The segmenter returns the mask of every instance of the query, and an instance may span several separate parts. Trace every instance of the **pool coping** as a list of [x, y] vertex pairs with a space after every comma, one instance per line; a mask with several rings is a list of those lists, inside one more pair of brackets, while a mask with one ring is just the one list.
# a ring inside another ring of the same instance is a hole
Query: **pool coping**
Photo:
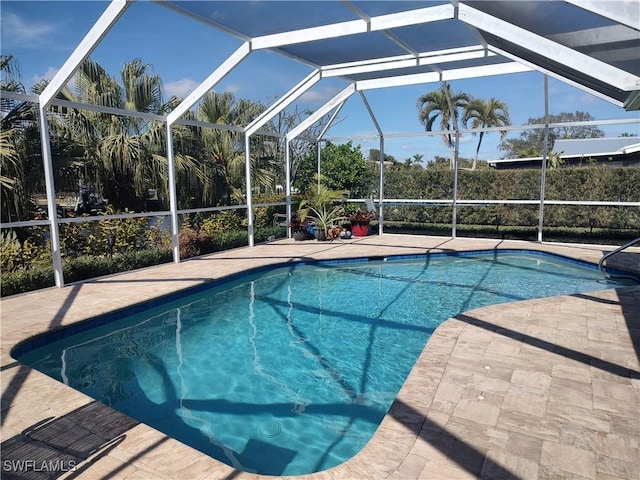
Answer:
[[[560, 317], [576, 317], [565, 311], [570, 306], [584, 310], [583, 315], [611, 316], [620, 335], [624, 337], [625, 323], [620, 321], [621, 299], [629, 298], [640, 305], [640, 287], [628, 287], [594, 293], [603, 303], [576, 297], [557, 297], [484, 307], [447, 320], [435, 331], [406, 381], [391, 410], [366, 447], [352, 459], [327, 471], [298, 477], [311, 479], [340, 478], [420, 478], [425, 475], [464, 478], [493, 473], [500, 467], [526, 478], [537, 478], [544, 473], [570, 471], [561, 459], [552, 459], [554, 449], [580, 456], [587, 452], [593, 457], [593, 469], [581, 473], [598, 473], [597, 458], [607, 458], [607, 468], [635, 473], [626, 460], [599, 453], [596, 447], [591, 452], [562, 442], [559, 434], [513, 432], [514, 425], [498, 428], [503, 402], [513, 402], [512, 382], [475, 372], [479, 382], [489, 383], [495, 391], [487, 392], [485, 404], [494, 425], [471, 421], [469, 413], [481, 408], [468, 396], [478, 387], [468, 378], [458, 385], [448, 377], [460, 366], [456, 363], [471, 351], [490, 355], [492, 345], [507, 353], [537, 348], [504, 334], [513, 326], [528, 329], [520, 320], [534, 321], [536, 339], [563, 348], [555, 341], [562, 336], [556, 327], [549, 341], [543, 339], [553, 322], [558, 323]], [[85, 396], [14, 361], [8, 354], [13, 347], [32, 335], [87, 319], [99, 312], [122, 308], [141, 296], [156, 297], [180, 287], [192, 287], [251, 267], [292, 261], [436, 252], [505, 248], [550, 252], [594, 264], [608, 248], [595, 246], [570, 246], [508, 241], [382, 235], [331, 243], [282, 241], [211, 255], [179, 264], [166, 265], [77, 284], [61, 289], [50, 289], [0, 300], [2, 320], [2, 438], [17, 437], [40, 418], [59, 417], [91, 401]], [[140, 424], [125, 433], [121, 443], [89, 465], [81, 477], [92, 478], [98, 472], [111, 472], [115, 478], [267, 478], [237, 471], [161, 434], [148, 426]], [[510, 453], [504, 439], [517, 433], [536, 446], [539, 461]], [[474, 445], [475, 440], [460, 435], [445, 435], [448, 445], [440, 445], [435, 437], [452, 426], [463, 430], [462, 426], [479, 437], [498, 435], [487, 445]], [[627, 341], [626, 347], [631, 350], [610, 363], [632, 371], [640, 370], [636, 356]], [[629, 378], [623, 393], [635, 392], [631, 405], [637, 407], [640, 388], [638, 378]], [[638, 453], [638, 435], [626, 435], [629, 456]], [[531, 364], [554, 381], [570, 381], [562, 376], [557, 379], [534, 357]], [[617, 425], [613, 432], [590, 431], [609, 435], [607, 445], [622, 436]], [[566, 405], [549, 396], [555, 392], [550, 383], [546, 396], [547, 405]], [[571, 366], [551, 364], [567, 377]], [[639, 333], [634, 326], [625, 333], [632, 340]], [[638, 322], [638, 310], [629, 310], [632, 322]], [[506, 375], [507, 367], [495, 366], [494, 371]], [[520, 413], [524, 407], [518, 404], [508, 414]], [[33, 312], [33, 319], [24, 319], [24, 310]], [[596, 347], [609, 354], [606, 343]], [[600, 374], [596, 367], [590, 366], [592, 376]], [[602, 411], [596, 410], [593, 417], [601, 420]], [[513, 372], [528, 371], [525, 364]], [[501, 361], [491, 356], [491, 361], [498, 365]], [[473, 358], [472, 365], [485, 357]], [[506, 362], [515, 361], [506, 354]], [[512, 341], [521, 346], [506, 345]], [[586, 322], [573, 319], [582, 326]]]

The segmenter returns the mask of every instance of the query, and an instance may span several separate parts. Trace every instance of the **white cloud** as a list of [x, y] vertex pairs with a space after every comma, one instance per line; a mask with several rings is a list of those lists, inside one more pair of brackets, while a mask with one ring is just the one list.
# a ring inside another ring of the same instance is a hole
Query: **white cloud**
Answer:
[[[50, 80], [58, 73], [59, 69], [55, 67], [50, 66], [45, 73], [41, 75], [37, 74], [31, 77], [32, 86], [36, 84], [43, 80]], [[77, 84], [76, 80], [76, 76], [74, 74], [68, 82], [67, 85], [71, 92], [74, 92]]]
[[49, 67], [45, 73], [41, 75], [35, 74], [31, 79], [34, 84], [38, 83], [42, 80], [51, 80], [58, 71], [60, 69], [58, 69], [54, 67]]
[[183, 78], [177, 81], [164, 84], [164, 91], [166, 96], [170, 97], [174, 95], [181, 98], [185, 98], [189, 94], [199, 85], [199, 82], [188, 78]]
[[14, 13], [8, 12], [4, 12], [2, 22], [5, 37], [10, 37], [14, 43], [41, 44], [49, 34], [55, 33], [59, 28], [55, 25], [46, 23], [27, 20]]
[[470, 133], [466, 134], [460, 134], [460, 144], [467, 144], [471, 142], [477, 143], [476, 137], [475, 137]]
[[241, 90], [241, 86], [236, 84], [225, 85], [223, 92], [228, 92], [234, 94], [235, 94]]
[[599, 99], [593, 95], [585, 94], [586, 95], [581, 95], [578, 101], [581, 105], [595, 105], [599, 103]]
[[304, 93], [300, 98], [301, 101], [311, 103], [324, 103], [331, 99], [338, 93], [337, 89], [330, 87], [326, 87], [322, 89], [311, 90]]

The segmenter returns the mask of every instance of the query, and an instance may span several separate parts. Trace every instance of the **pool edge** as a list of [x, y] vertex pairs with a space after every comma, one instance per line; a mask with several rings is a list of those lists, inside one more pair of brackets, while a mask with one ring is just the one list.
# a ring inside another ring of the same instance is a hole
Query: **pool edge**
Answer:
[[[371, 472], [374, 471], [381, 476], [387, 476], [393, 474], [394, 471], [403, 472], [402, 467], [404, 464], [406, 468], [408, 468], [405, 461], [410, 453], [405, 456], [397, 455], [399, 458], [392, 462], [395, 465], [380, 466], [379, 463], [381, 458], [386, 455], [380, 455], [373, 459], [369, 458], [364, 460], [359, 458], [361, 454], [359, 454], [352, 459], [339, 466], [325, 472], [321, 472], [317, 474], [307, 475], [299, 478], [335, 478], [335, 474], [339, 475], [340, 472], [347, 473], [351, 472], [352, 474], [361, 473], [367, 471]], [[158, 469], [155, 470], [158, 474], [157, 478], [169, 477], [169, 473], [181, 472], [185, 472], [188, 465], [183, 468], [178, 468], [178, 465], [170, 465], [170, 462], [161, 461], [157, 454], [150, 457], [156, 459]], [[5, 356], [7, 353], [6, 347], [9, 342], [5, 342], [3, 338], [3, 385], [7, 386], [8, 385], [17, 382], [13, 382], [13, 376], [7, 383], [7, 374], [11, 369], [10, 365]], [[122, 464], [128, 468], [135, 464], [140, 470], [145, 471], [150, 468], [148, 457], [146, 462], [135, 456], [131, 457], [131, 461], [126, 461]], [[384, 433], [380, 429], [390, 427], [391, 433], [386, 433], [395, 439], [395, 434], [398, 429], [386, 424], [387, 418], [385, 420], [379, 429], [380, 433]], [[3, 424], [3, 438], [6, 438], [5, 431], [17, 431], [19, 422], [15, 425], [11, 422], [9, 422], [10, 427]], [[384, 442], [380, 442], [375, 438], [379, 435], [377, 431], [370, 443], [373, 442], [372, 447], [381, 448]], [[52, 402], [51, 407], [46, 410], [52, 413], [58, 409], [64, 410], [64, 406]], [[3, 309], [2, 313], [4, 325], [6, 319], [16, 318], [14, 316], [7, 314], [4, 307], [5, 302], [3, 299]], [[441, 245], [432, 245], [426, 244], [424, 248], [428, 251], [438, 248]], [[10, 404], [6, 409], [3, 404], [3, 413], [8, 412], [9, 408], [19, 408], [19, 405]], [[238, 474], [235, 478], [256, 478], [255, 476], [243, 474]], [[467, 249], [476, 247], [480, 242], [468, 242]], [[186, 475], [182, 477], [171, 474], [171, 478], [199, 478], [197, 475], [192, 477]], [[290, 248], [295, 247], [288, 242], [283, 242], [278, 246]], [[212, 465], [204, 459], [197, 459], [191, 463], [196, 463], [200, 462], [208, 465]], [[438, 242], [444, 240], [445, 244], [449, 243], [450, 245], [456, 242], [446, 239], [437, 239]], [[412, 245], [407, 246], [405, 241], [405, 244], [397, 248], [401, 248], [410, 249], [416, 246]], [[593, 259], [601, 252], [593, 253], [589, 257]], [[394, 245], [382, 245], [386, 248], [396, 248]], [[453, 319], [449, 319], [440, 326], [443, 327]], [[492, 306], [490, 307], [485, 307], [479, 310], [491, 309], [497, 306]], [[531, 244], [530, 247], [539, 247], [539, 244]], [[528, 300], [527, 302], [538, 302], [541, 300]], [[152, 432], [147, 431], [147, 435], [153, 436]], [[359, 247], [353, 241], [353, 247]], [[398, 441], [402, 444], [402, 439], [398, 437]], [[165, 453], [170, 456], [172, 455], [170, 451]], [[627, 289], [631, 288], [635, 290], [635, 287], [624, 287]], [[494, 243], [503, 244], [506, 242], [495, 242]], [[615, 292], [618, 290], [607, 290], [610, 292]], [[360, 242], [360, 245], [365, 244], [367, 242]], [[464, 249], [464, 246], [459, 246], [458, 248]], [[369, 239], [369, 242], [373, 242], [374, 239]], [[431, 343], [430, 341], [427, 345], [427, 349]], [[580, 248], [578, 247], [573, 250], [580, 250]], [[396, 453], [401, 453], [397, 448]], [[545, 245], [541, 246], [546, 250]], [[415, 437], [412, 444], [415, 444]], [[144, 426], [150, 430], [153, 430], [146, 426]], [[170, 442], [175, 447], [174, 442]], [[124, 458], [124, 452], [122, 456], [118, 456]], [[124, 474], [123, 476], [116, 478], [124, 478]], [[563, 298], [561, 297], [551, 297], [554, 298]], [[516, 304], [507, 304], [511, 306]], [[402, 426], [400, 430], [405, 429]], [[590, 263], [594, 263], [592, 259]], [[182, 459], [183, 463], [186, 459]], [[377, 237], [375, 240], [380, 240]], [[487, 248], [492, 248], [491, 245]], [[454, 469], [450, 471], [455, 471], [455, 467]], [[496, 248], [495, 244], [493, 248]], [[388, 439], [390, 437], [384, 437]], [[366, 456], [365, 453], [361, 453]]]

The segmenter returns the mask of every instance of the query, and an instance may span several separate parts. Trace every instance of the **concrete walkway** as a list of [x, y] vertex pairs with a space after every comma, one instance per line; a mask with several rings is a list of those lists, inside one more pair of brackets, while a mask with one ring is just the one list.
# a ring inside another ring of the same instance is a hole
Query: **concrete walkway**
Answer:
[[[465, 312], [443, 323], [433, 334], [384, 421], [366, 447], [352, 459], [332, 469], [299, 479], [399, 479], [516, 478], [520, 479], [640, 479], [640, 286], [500, 305]], [[330, 243], [281, 241], [119, 275], [85, 283], [6, 298], [0, 301], [2, 334], [1, 357], [3, 478], [23, 478], [27, 465], [16, 460], [37, 462], [58, 460], [68, 472], [32, 472], [29, 478], [142, 479], [254, 479], [267, 477], [240, 472], [97, 403], [82, 394], [14, 361], [9, 350], [25, 338], [255, 266], [312, 258], [318, 259], [502, 248], [523, 248], [548, 251], [596, 263], [604, 249], [596, 247], [573, 247], [520, 242], [384, 235]]]

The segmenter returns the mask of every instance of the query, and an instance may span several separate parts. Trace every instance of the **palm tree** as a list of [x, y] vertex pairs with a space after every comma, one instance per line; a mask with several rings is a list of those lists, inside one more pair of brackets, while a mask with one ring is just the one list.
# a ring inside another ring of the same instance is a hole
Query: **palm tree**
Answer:
[[[487, 127], [505, 127], [511, 125], [507, 105], [503, 102], [492, 97], [488, 100], [478, 98], [470, 100], [465, 108], [465, 110], [462, 121], [466, 127], [471, 119], [471, 128], [475, 129]], [[476, 169], [479, 152], [485, 131], [479, 132], [479, 139], [475, 155], [473, 162], [472, 169]], [[503, 140], [507, 133], [506, 131], [500, 131], [500, 139]]]
[[[69, 139], [80, 151], [83, 163], [84, 181], [88, 183], [95, 182], [110, 203], [118, 210], [126, 209], [139, 210], [144, 208], [146, 195], [149, 188], [157, 189], [159, 197], [166, 202], [168, 198], [168, 183], [167, 162], [164, 152], [166, 148], [166, 133], [163, 123], [140, 118], [74, 109], [65, 109], [53, 113], [51, 121], [52, 129], [59, 138]], [[60, 92], [59, 97], [68, 100], [110, 107], [163, 115], [176, 106], [179, 100], [173, 96], [165, 105], [163, 101], [160, 76], [150, 74], [150, 67], [137, 59], [124, 65], [121, 72], [121, 84], [97, 63], [88, 58], [81, 65], [76, 73], [76, 91], [74, 95], [67, 87]], [[198, 163], [190, 153], [179, 147], [175, 157], [177, 175], [188, 178], [202, 175]], [[184, 144], [191, 131], [187, 127], [175, 126], [176, 145]]]
[[[2, 222], [7, 222], [30, 219], [36, 206], [35, 201], [30, 195], [28, 181], [33, 172], [43, 171], [38, 167], [37, 158], [33, 151], [39, 144], [38, 130], [36, 125], [37, 117], [36, 109], [32, 103], [13, 100], [3, 97], [0, 104], [0, 203], [2, 207], [0, 215]], [[0, 90], [21, 93], [25, 93], [24, 87], [21, 82], [18, 63], [12, 55], [0, 55], [0, 70], [3, 74], [0, 83]]]
[[[211, 205], [226, 197], [226, 204], [233, 202], [240, 203], [244, 201], [245, 168], [244, 135], [233, 131], [214, 129], [202, 129], [204, 165], [207, 173], [207, 200]], [[265, 109], [262, 105], [245, 99], [236, 100], [233, 94], [228, 92], [219, 93], [210, 92], [203, 97], [196, 115], [200, 121], [224, 125], [245, 126]], [[275, 180], [273, 159], [264, 154], [259, 138], [252, 138], [251, 150], [253, 154], [250, 158], [254, 175], [252, 187], [263, 186], [273, 187]]]
[[[432, 131], [434, 123], [440, 117], [440, 130], [447, 131], [455, 130], [459, 114], [457, 109], [464, 108], [471, 99], [470, 95], [461, 92], [453, 93], [449, 84], [443, 82], [439, 90], [432, 91], [420, 96], [417, 103], [417, 107], [419, 111], [418, 115], [420, 122], [424, 124], [426, 131]], [[452, 149], [454, 144], [451, 132], [442, 135], [445, 145]], [[451, 109], [447, 98], [447, 96], [451, 101]]]
[[[16, 114], [10, 115], [15, 108], [15, 102], [2, 97], [2, 128], [0, 132], [0, 187], [2, 192], [1, 196], [3, 201], [3, 205], [7, 205], [7, 201], [12, 204], [15, 200], [13, 193], [14, 188], [18, 179], [16, 178], [21, 169], [18, 152], [16, 147], [17, 139], [17, 127], [13, 125], [10, 119]], [[0, 58], [0, 69], [3, 73], [4, 77], [0, 82], [0, 90], [5, 91], [24, 93], [24, 88], [18, 79], [17, 65], [13, 55], [2, 55]], [[4, 222], [12, 217], [7, 215], [7, 219], [3, 213], [2, 218]], [[9, 119], [5, 120], [8, 115]]]

